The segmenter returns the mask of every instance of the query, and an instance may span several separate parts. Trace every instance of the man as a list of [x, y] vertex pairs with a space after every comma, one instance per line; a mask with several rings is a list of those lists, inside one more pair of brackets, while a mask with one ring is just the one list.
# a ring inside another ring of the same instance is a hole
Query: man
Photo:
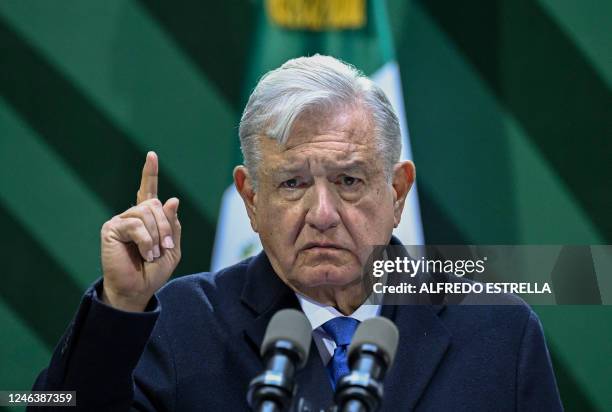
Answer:
[[316, 56], [291, 60], [262, 78], [246, 105], [239, 131], [245, 164], [234, 169], [234, 182], [243, 199], [253, 229], [259, 234], [265, 252], [216, 273], [202, 273], [177, 279], [164, 286], [179, 261], [181, 228], [177, 213], [179, 202], [175, 197], [163, 203], [157, 199], [158, 156], [150, 151], [146, 158], [136, 205], [105, 223], [101, 232], [103, 278], [88, 290], [72, 324], [58, 346], [48, 369], [39, 376], [34, 389], [76, 390], [78, 406], [84, 410], [248, 410], [245, 398], [249, 380], [263, 369], [258, 352], [269, 318], [280, 309], [293, 307], [303, 310], [312, 324], [314, 345], [304, 369], [297, 374], [298, 396], [323, 409], [332, 404], [333, 385], [346, 369], [337, 355], [342, 344], [335, 341], [329, 325], [339, 320], [354, 329], [361, 320], [380, 315], [390, 318], [399, 328], [400, 338], [397, 358], [385, 381], [384, 410], [561, 410], [550, 361], [537, 316], [525, 305], [508, 296], [513, 305], [500, 306], [414, 305], [410, 306], [366, 305], [361, 276], [373, 245], [399, 244], [390, 233], [399, 224], [406, 197], [416, 175], [411, 161], [398, 162], [401, 145], [398, 120], [383, 92], [355, 69], [331, 57]]

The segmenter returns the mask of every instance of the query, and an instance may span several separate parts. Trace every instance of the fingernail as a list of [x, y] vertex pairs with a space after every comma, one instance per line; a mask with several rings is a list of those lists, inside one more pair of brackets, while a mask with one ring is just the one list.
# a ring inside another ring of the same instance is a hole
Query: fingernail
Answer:
[[148, 262], [152, 262], [153, 260], [153, 251], [151, 250], [150, 249], [147, 253], [146, 259]]
[[174, 243], [172, 237], [170, 236], [166, 236], [163, 240], [163, 246], [166, 248], [170, 249], [174, 247]]
[[153, 249], [153, 256], [156, 258], [160, 257], [161, 253], [160, 254], [160, 249], [158, 245], [155, 245]]

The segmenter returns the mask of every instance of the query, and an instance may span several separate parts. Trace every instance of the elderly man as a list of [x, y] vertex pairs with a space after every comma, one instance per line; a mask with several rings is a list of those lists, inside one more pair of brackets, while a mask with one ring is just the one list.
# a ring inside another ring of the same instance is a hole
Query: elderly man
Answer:
[[250, 379], [263, 369], [258, 350], [270, 317], [283, 308], [300, 308], [312, 323], [314, 347], [304, 369], [297, 373], [298, 397], [306, 399], [317, 409], [332, 405], [334, 372], [328, 372], [338, 345], [327, 325], [340, 319], [354, 329], [359, 322], [381, 314], [393, 320], [400, 330], [399, 352], [386, 380], [384, 410], [557, 410], [561, 407], [538, 317], [524, 304], [466, 307], [437, 305], [399, 306], [363, 304], [367, 297], [362, 284], [363, 269], [374, 245], [400, 244], [391, 231], [399, 224], [406, 197], [416, 175], [411, 161], [399, 162], [401, 143], [397, 117], [383, 92], [368, 78], [333, 57], [316, 56], [291, 60], [263, 77], [250, 97], [239, 127], [245, 165], [234, 168], [234, 183], [243, 199], [253, 230], [259, 234], [264, 252], [216, 273], [202, 273], [177, 279], [164, 286], [179, 261], [181, 228], [177, 214], [179, 202], [175, 197], [163, 203], [157, 198], [158, 159], [154, 152], [147, 155], [136, 205], [105, 223], [101, 232], [103, 278], [87, 291], [76, 316], [54, 354], [49, 367], [38, 378], [34, 389], [77, 390], [77, 405], [84, 410], [248, 410], [245, 395]]

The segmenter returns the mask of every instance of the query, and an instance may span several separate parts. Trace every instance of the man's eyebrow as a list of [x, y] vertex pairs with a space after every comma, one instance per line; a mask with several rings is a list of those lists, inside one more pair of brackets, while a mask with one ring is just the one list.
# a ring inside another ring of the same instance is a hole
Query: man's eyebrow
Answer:
[[[362, 159], [352, 159], [350, 160], [337, 162], [325, 162], [328, 170], [335, 172], [346, 172], [344, 173], [356, 172], [370, 169], [370, 164], [366, 161]], [[268, 173], [278, 175], [284, 175], [297, 174], [307, 172], [308, 166], [304, 163], [299, 164], [293, 163], [289, 163], [287, 164], [277, 165], [268, 169]]]
[[352, 159], [345, 162], [340, 162], [336, 164], [329, 165], [329, 168], [333, 170], [348, 172], [353, 171], [360, 171], [365, 169], [369, 169], [369, 163], [361, 159]]

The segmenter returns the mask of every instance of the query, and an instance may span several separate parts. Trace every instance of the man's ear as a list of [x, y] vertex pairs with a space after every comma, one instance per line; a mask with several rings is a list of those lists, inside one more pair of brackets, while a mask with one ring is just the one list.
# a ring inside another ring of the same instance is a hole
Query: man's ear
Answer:
[[258, 232], [256, 215], [257, 211], [256, 206], [256, 193], [253, 186], [253, 182], [248, 170], [245, 166], [241, 165], [235, 167], [233, 173], [234, 183], [236, 188], [243, 200], [252, 228], [256, 232]]
[[403, 209], [405, 204], [405, 200], [415, 180], [416, 173], [414, 163], [411, 161], [398, 162], [394, 167], [392, 181], [394, 196], [394, 226], [397, 227], [400, 222]]

